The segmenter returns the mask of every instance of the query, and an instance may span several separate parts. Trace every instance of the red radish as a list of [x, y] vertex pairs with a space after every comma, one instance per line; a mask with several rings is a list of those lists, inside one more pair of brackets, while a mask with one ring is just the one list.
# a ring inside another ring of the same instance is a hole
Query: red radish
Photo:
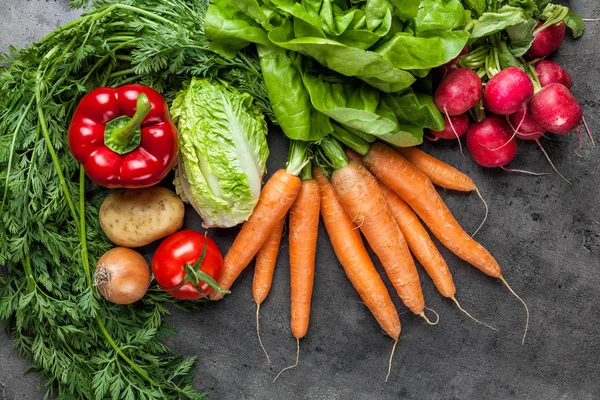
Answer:
[[[553, 24], [542, 30], [534, 33], [535, 38], [532, 43], [530, 48], [527, 52], [524, 57], [529, 60], [546, 57], [558, 49], [563, 42], [566, 30], [566, 26], [564, 22], [557, 24]], [[537, 30], [544, 23], [541, 20], [535, 28]]]
[[523, 108], [515, 113], [508, 116], [508, 119], [511, 126], [516, 132], [516, 136], [521, 139], [528, 140], [536, 140], [540, 138], [545, 133], [545, 129], [540, 126], [531, 116], [527, 111], [527, 107], [523, 107]]
[[445, 127], [442, 131], [438, 131], [430, 130], [434, 137], [429, 139], [432, 141], [436, 141], [440, 139], [457, 139], [465, 134], [469, 126], [469, 118], [467, 113], [456, 116], [444, 116]]
[[440, 66], [433, 69], [432, 74], [433, 81], [434, 87], [437, 87], [441, 81], [446, 75], [449, 71], [455, 69], [459, 68], [458, 62], [463, 55], [467, 54], [471, 51], [467, 45], [461, 51], [458, 56], [451, 60], [445, 64]]
[[436, 105], [441, 112], [449, 116], [455, 116], [466, 113], [470, 109], [475, 106], [482, 96], [482, 84], [478, 75], [470, 69], [464, 68], [458, 68], [450, 71], [442, 81], [436, 91], [434, 98]]
[[548, 60], [542, 60], [535, 65], [535, 70], [540, 82], [541, 86], [544, 87], [552, 83], [559, 83], [570, 89], [572, 85], [572, 78], [569, 73], [556, 63]]
[[528, 111], [532, 118], [542, 127], [549, 132], [557, 134], [565, 134], [577, 128], [583, 116], [582, 109], [578, 101], [569, 90], [565, 86], [558, 83], [552, 83], [537, 92], [530, 102]]
[[516, 141], [512, 138], [513, 132], [510, 126], [502, 117], [493, 115], [485, 118], [481, 121], [471, 125], [466, 134], [466, 143], [470, 153], [474, 160], [479, 164], [485, 167], [491, 168], [496, 167], [502, 167], [509, 163], [515, 156], [517, 149]]
[[[543, 128], [536, 123], [531, 117], [527, 111], [527, 107], [516, 113], [509, 116], [509, 122], [512, 128], [516, 130], [516, 136], [524, 140], [530, 140], [535, 141], [542, 152], [554, 170], [561, 178], [571, 185], [571, 182], [564, 177], [557, 169], [542, 145], [539, 139], [542, 137], [545, 132]], [[520, 125], [520, 128], [515, 128]]]
[[505, 115], [509, 115], [518, 111], [524, 107], [534, 94], [534, 89], [533, 84], [529, 76], [522, 70], [516, 67], [510, 67], [501, 71], [490, 79], [486, 85], [484, 91], [484, 107], [494, 114]]

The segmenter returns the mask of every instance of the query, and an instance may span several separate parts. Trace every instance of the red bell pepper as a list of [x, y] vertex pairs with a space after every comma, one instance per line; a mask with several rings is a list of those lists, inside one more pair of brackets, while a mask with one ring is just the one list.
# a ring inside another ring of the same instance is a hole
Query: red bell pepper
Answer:
[[83, 166], [90, 179], [102, 186], [113, 188], [139, 188], [155, 185], [165, 177], [175, 164], [178, 153], [178, 139], [177, 130], [171, 119], [166, 101], [156, 90], [138, 84], [130, 84], [116, 88], [100, 87], [84, 96], [74, 113], [68, 132], [69, 147], [73, 155]]

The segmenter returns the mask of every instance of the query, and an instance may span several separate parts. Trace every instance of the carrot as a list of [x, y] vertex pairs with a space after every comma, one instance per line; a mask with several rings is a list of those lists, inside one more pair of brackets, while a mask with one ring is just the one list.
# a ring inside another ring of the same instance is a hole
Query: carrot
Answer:
[[454, 284], [452, 276], [446, 262], [438, 250], [425, 229], [409, 206], [384, 184], [379, 182], [380, 187], [384, 197], [394, 218], [403, 234], [413, 255], [419, 261], [433, 281], [436, 287], [442, 296], [450, 298], [454, 297], [456, 293], [456, 288]]
[[273, 231], [256, 255], [254, 276], [252, 288], [253, 299], [259, 306], [267, 297], [271, 287], [280, 244], [286, 219], [284, 215], [276, 225]]
[[290, 210], [289, 223], [290, 282], [291, 290], [291, 327], [292, 333], [296, 339], [297, 351], [295, 364], [281, 370], [274, 381], [286, 370], [296, 367], [299, 361], [299, 340], [305, 336], [308, 330], [311, 307], [311, 302], [314, 280], [315, 261], [319, 223], [320, 203], [321, 196], [319, 186], [316, 180], [312, 179], [310, 162], [302, 171], [302, 181], [298, 195]]
[[501, 268], [493, 257], [485, 248], [470, 237], [459, 225], [433, 186], [430, 180], [400, 154], [388, 146], [381, 143], [375, 143], [364, 158], [365, 165], [384, 183], [410, 205], [413, 209], [442, 243], [458, 256], [476, 267], [488, 275], [498, 278], [502, 276]]
[[320, 198], [319, 185], [315, 179], [306, 179], [302, 181], [299, 194], [290, 211], [289, 230], [290, 275], [291, 293], [291, 328], [293, 334], [298, 340], [306, 335], [309, 323], [311, 301], [314, 278], [314, 272], [320, 208]]
[[454, 190], [468, 192], [475, 191], [483, 203], [485, 208], [485, 216], [480, 225], [471, 236], [474, 236], [481, 228], [485, 222], [489, 211], [488, 206], [474, 182], [471, 178], [462, 172], [448, 164], [426, 153], [415, 147], [400, 147], [396, 149], [412, 164], [431, 180], [433, 184], [449, 189]]
[[454, 302], [461, 311], [476, 322], [495, 330], [498, 330], [485, 323], [478, 320], [465, 310], [461, 306], [456, 297], [456, 288], [450, 271], [445, 260], [431, 239], [431, 238], [419, 220], [417, 216], [407, 204], [384, 184], [379, 182], [381, 190], [393, 216], [404, 236], [412, 253], [424, 268], [434, 283], [441, 295], [450, 299]]
[[[300, 189], [301, 180], [298, 175], [306, 163], [306, 152], [308, 144], [306, 142], [292, 141], [290, 147], [289, 161], [286, 170], [280, 169], [272, 175], [262, 189], [258, 202], [249, 219], [245, 222], [225, 257], [221, 276], [218, 282], [221, 288], [228, 290], [240, 274], [247, 266], [270, 236], [276, 226], [285, 215], [295, 200]], [[216, 294], [212, 299], [217, 300], [223, 296]]]
[[511, 292], [515, 296], [524, 304], [527, 313], [526, 332], [528, 325], [528, 309], [523, 301], [510, 287], [503, 276], [500, 266], [491, 254], [462, 229], [433, 186], [429, 179], [399, 153], [383, 143], [374, 143], [362, 160], [369, 170], [411, 206], [432, 232], [443, 244], [459, 257], [468, 262], [490, 276], [500, 279]]
[[400, 147], [396, 149], [412, 164], [431, 180], [435, 184], [444, 188], [453, 190], [469, 192], [478, 189], [471, 178], [457, 169], [426, 153], [415, 147]]
[[372, 248], [379, 258], [392, 284], [405, 305], [414, 313], [423, 317], [427, 320], [424, 313], [424, 300], [418, 274], [413, 260], [405, 240], [390, 212], [376, 180], [362, 164], [354, 161], [349, 162], [343, 151], [335, 139], [322, 139], [321, 147], [335, 165], [335, 170], [332, 175], [331, 182], [339, 199], [347, 213], [357, 224]]
[[255, 269], [252, 290], [254, 300], [257, 306], [256, 313], [256, 324], [257, 334], [260, 345], [264, 352], [268, 362], [270, 365], [270, 358], [262, 342], [260, 334], [259, 319], [260, 305], [266, 298], [270, 290], [274, 273], [278, 252], [286, 218], [284, 216], [277, 224], [274, 230], [258, 252], [255, 261]]
[[314, 169], [313, 174], [318, 182], [321, 190], [321, 214], [329, 237], [335, 253], [346, 274], [363, 301], [385, 332], [394, 339], [399, 339], [401, 328], [398, 313], [384, 284], [369, 256], [356, 225], [346, 213], [331, 184], [320, 169]]

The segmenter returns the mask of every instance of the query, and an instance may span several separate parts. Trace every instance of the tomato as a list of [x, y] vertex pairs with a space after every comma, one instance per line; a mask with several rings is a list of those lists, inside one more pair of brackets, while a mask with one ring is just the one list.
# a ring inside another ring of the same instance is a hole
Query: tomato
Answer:
[[[171, 235], [162, 241], [156, 250], [152, 259], [152, 268], [154, 276], [159, 286], [170, 294], [177, 298], [185, 300], [195, 300], [204, 297], [196, 288], [191, 281], [181, 286], [186, 276], [185, 265], [194, 266], [202, 254], [206, 241], [206, 252], [199, 269], [217, 281], [220, 277], [223, 264], [222, 254], [215, 242], [201, 233], [193, 230], [181, 230]], [[200, 290], [207, 296], [214, 290], [205, 282], [198, 281]]]

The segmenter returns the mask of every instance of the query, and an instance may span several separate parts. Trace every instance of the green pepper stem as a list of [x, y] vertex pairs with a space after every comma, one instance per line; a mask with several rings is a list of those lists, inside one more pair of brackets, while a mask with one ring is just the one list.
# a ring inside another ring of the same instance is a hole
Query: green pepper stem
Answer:
[[129, 139], [134, 132], [139, 129], [142, 122], [150, 111], [152, 106], [146, 94], [142, 93], [138, 97], [136, 104], [136, 111], [132, 118], [123, 126], [114, 130], [111, 134], [115, 143], [122, 145], [126, 145]]

